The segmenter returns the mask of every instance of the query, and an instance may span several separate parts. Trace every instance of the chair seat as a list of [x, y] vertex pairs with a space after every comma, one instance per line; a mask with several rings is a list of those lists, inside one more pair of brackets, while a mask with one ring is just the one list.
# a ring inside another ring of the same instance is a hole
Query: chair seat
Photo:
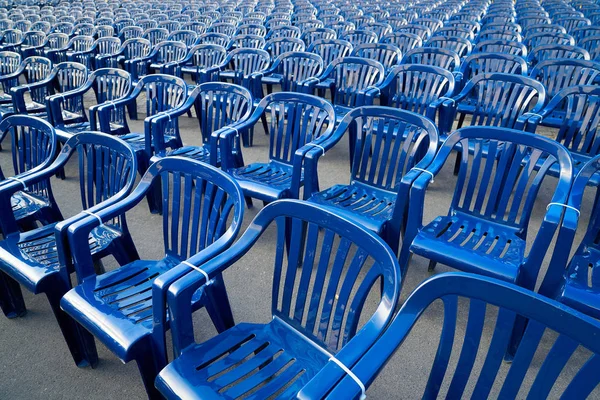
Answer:
[[152, 286], [155, 279], [162, 274], [179, 264], [181, 261], [170, 256], [158, 261], [152, 260], [138, 260], [114, 270], [87, 280], [69, 291], [61, 301], [61, 308], [70, 315], [100, 340], [124, 362], [130, 361], [132, 356], [131, 351], [138, 342], [152, 332]]
[[86, 122], [73, 123], [71, 124], [58, 125], [55, 127], [58, 138], [62, 141], [65, 141], [77, 134], [84, 132], [91, 131], [90, 123], [86, 121]]
[[[134, 150], [137, 153], [143, 152], [145, 149], [145, 134], [141, 133], [127, 133], [129, 134], [116, 135], [121, 139], [128, 143]], [[177, 140], [177, 137], [174, 135], [168, 135], [164, 134], [164, 142], [167, 147], [172, 145], [172, 142]]]
[[50, 201], [47, 197], [36, 195], [27, 192], [19, 191], [14, 194], [11, 198], [11, 204], [13, 213], [17, 221], [31, 216], [43, 209], [47, 207], [51, 207], [52, 205]]
[[15, 112], [13, 106], [9, 104], [5, 104], [1, 106], [0, 107], [0, 121], [6, 117], [7, 117], [14, 114]]
[[451, 216], [439, 217], [424, 227], [416, 236], [411, 246], [412, 252], [435, 261], [466, 272], [478, 273], [512, 282], [516, 280], [520, 266], [523, 262], [526, 245], [526, 241], [517, 236], [515, 228], [505, 226], [466, 214], [458, 213]]
[[[210, 162], [210, 151], [208, 146], [186, 146], [174, 149], [170, 149], [166, 151], [165, 156], [180, 156], [208, 163]], [[217, 162], [220, 166], [220, 151], [221, 150], [217, 149]]]
[[308, 201], [335, 208], [339, 214], [343, 215], [351, 219], [360, 221], [361, 225], [375, 232], [380, 233], [385, 223], [391, 219], [395, 202], [395, 194], [362, 186], [363, 185], [336, 185], [324, 191], [313, 194]]
[[161, 371], [156, 381], [156, 385], [160, 392], [168, 398], [198, 399], [203, 398], [219, 398], [234, 399], [246, 394], [245, 399], [291, 398], [327, 363], [329, 356], [298, 332], [275, 317], [271, 322], [265, 325], [242, 323], [203, 343], [188, 347], [182, 354]]
[[[54, 224], [49, 224], [37, 229], [17, 235], [9, 236], [0, 242], [0, 264], [3, 270], [29, 290], [35, 294], [45, 291], [43, 285], [45, 279], [59, 271], [59, 262], [56, 244]], [[90, 235], [89, 244], [93, 254], [97, 254], [108, 247], [114, 239], [122, 235], [120, 229], [113, 226], [104, 225], [94, 229]]]
[[245, 194], [258, 199], [266, 201], [272, 201], [277, 199], [289, 197], [292, 183], [292, 166], [272, 161], [268, 163], [255, 163], [239, 168], [233, 169], [231, 173], [243, 190]]
[[[567, 281], [559, 300], [563, 303], [595, 318], [600, 318], [600, 275], [598, 275], [600, 268], [600, 249], [595, 247], [586, 246], [584, 252], [575, 254], [570, 262], [567, 274]], [[590, 268], [592, 273], [591, 283], [589, 277]]]

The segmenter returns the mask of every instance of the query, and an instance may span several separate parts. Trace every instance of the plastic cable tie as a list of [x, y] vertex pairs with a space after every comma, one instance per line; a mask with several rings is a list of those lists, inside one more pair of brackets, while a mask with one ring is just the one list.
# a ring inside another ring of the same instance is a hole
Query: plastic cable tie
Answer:
[[8, 177], [7, 180], [15, 181], [19, 183], [23, 186], [23, 190], [27, 189], [27, 185], [26, 184], [22, 179], [15, 177]]
[[461, 72], [456, 72], [453, 74], [457, 77], [459, 77], [459, 79], [462, 79], [463, 75], [463, 73]]
[[315, 147], [318, 147], [322, 152], [322, 156], [324, 156], [326, 151], [324, 147], [318, 144], [314, 143], [311, 144]]
[[236, 137], [237, 138], [239, 138], [240, 135], [238, 129], [235, 127], [231, 127], [231, 129], [235, 131]]
[[551, 206], [555, 205], [556, 206], [560, 206], [565, 208], [570, 209], [574, 211], [580, 216], [580, 210], [574, 207], [563, 203], [552, 202], [547, 205], [546, 210], [548, 210]]
[[527, 113], [526, 114], [532, 117], [537, 117], [541, 120], [544, 118], [540, 115], [541, 114], [529, 112]]
[[445, 100], [452, 101], [453, 105], [456, 104], [455, 100], [452, 98], [444, 96], [439, 97], [440, 100]]
[[328, 361], [332, 361], [338, 365], [343, 371], [355, 381], [360, 388], [361, 390], [360, 400], [362, 400], [366, 399], [366, 390], [365, 386], [361, 380], [347, 367], [340, 361], [335, 357], [331, 356]]
[[103, 226], [104, 224], [101, 218], [96, 214], [92, 212], [85, 210], [83, 210], [82, 213], [83, 213], [90, 216], [95, 217], [99, 222], [99, 226]]
[[207, 273], [202, 269], [198, 267], [187, 261], [182, 261], [181, 263], [193, 269], [198, 272], [199, 272], [204, 276], [206, 280], [206, 284], [208, 284], [210, 281], [211, 280]]
[[432, 177], [431, 182], [434, 183], [434, 180], [435, 176], [432, 172], [425, 169], [420, 168], [416, 167], [414, 167], [411, 169], [422, 172], [429, 174]]

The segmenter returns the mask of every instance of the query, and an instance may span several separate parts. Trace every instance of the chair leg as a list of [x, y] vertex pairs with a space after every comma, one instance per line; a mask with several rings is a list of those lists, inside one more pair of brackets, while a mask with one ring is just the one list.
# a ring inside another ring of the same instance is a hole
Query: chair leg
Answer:
[[68, 288], [66, 284], [59, 279], [57, 279], [52, 291], [46, 292], [47, 297], [74, 361], [78, 367], [82, 367], [91, 366], [93, 369], [98, 363], [98, 356], [96, 347], [94, 337], [60, 308], [60, 301]]
[[135, 101], [133, 104], [127, 105], [127, 109], [131, 120], [136, 120], [138, 119], [137, 110], [137, 104]]
[[10, 319], [18, 317], [23, 317], [27, 312], [21, 289], [21, 288], [18, 282], [14, 280], [2, 271], [0, 271], [0, 306], [6, 317]]
[[230, 304], [222, 276], [218, 276], [211, 284], [205, 287], [207, 300], [206, 307], [208, 313], [215, 327], [219, 333], [221, 333], [228, 329], [232, 328], [235, 324]]
[[253, 206], [253, 201], [251, 197], [249, 196], [245, 196], [245, 201], [248, 209], [251, 209]]
[[151, 346], [146, 351], [140, 352], [139, 356], [135, 358], [148, 398], [152, 400], [155, 399], [164, 399], [156, 388], [154, 384], [156, 377], [162, 368], [157, 361]]
[[428, 272], [430, 272], [430, 273], [434, 271], [437, 264], [437, 262], [430, 259], [428, 267]]

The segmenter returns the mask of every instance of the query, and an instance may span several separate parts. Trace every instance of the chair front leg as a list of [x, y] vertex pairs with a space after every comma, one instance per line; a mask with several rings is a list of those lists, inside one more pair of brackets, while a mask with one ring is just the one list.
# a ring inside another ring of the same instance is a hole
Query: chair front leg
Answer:
[[27, 312], [21, 289], [19, 283], [0, 270], [0, 307], [7, 318], [11, 319], [24, 316]]

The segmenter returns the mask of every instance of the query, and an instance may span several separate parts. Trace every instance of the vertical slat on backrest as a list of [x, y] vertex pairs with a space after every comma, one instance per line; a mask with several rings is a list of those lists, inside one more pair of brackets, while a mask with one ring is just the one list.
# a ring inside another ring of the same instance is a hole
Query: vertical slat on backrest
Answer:
[[424, 399], [430, 399], [437, 398], [439, 392], [447, 369], [454, 341], [456, 326], [458, 301], [456, 296], [446, 296], [442, 298], [444, 307], [444, 320], [440, 340], [436, 354], [423, 396]]
[[578, 372], [563, 393], [562, 398], [567, 399], [579, 399], [588, 398], [592, 392], [600, 382], [600, 374], [597, 373], [600, 369], [600, 358], [597, 354], [593, 354], [590, 358]]
[[302, 263], [303, 267], [298, 288], [293, 318], [298, 324], [302, 324], [306, 311], [306, 301], [308, 297], [309, 286], [313, 272], [313, 268], [316, 255], [316, 249], [318, 248], [319, 230], [319, 226], [312, 224], [308, 224], [307, 228], [306, 249]]

